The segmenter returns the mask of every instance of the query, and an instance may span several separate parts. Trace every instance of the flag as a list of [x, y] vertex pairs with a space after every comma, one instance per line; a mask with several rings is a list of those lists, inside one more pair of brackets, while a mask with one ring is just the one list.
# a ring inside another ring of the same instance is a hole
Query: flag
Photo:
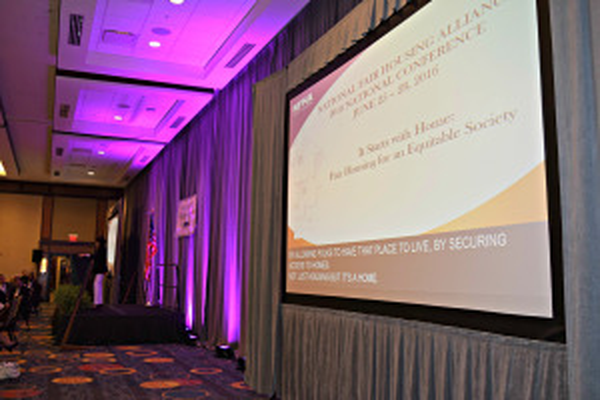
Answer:
[[154, 258], [157, 252], [157, 243], [155, 230], [154, 225], [154, 213], [151, 213], [149, 219], [148, 238], [146, 248], [146, 254], [145, 269], [144, 273], [145, 279], [148, 283], [151, 277], [151, 269], [153, 264]]

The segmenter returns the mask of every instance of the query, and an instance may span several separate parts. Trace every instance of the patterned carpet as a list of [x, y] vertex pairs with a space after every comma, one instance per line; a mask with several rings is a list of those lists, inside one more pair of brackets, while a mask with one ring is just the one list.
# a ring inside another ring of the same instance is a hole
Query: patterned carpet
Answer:
[[39, 316], [33, 317], [30, 331], [19, 330], [19, 346], [11, 352], [0, 352], [0, 362], [17, 362], [21, 368], [21, 377], [0, 380], [0, 399], [72, 399], [83, 400], [168, 399], [265, 399], [269, 397], [257, 395], [244, 384], [242, 373], [236, 370], [237, 364], [231, 360], [217, 358], [212, 351], [198, 347], [175, 344], [79, 347], [75, 350], [62, 350], [53, 344], [50, 323], [52, 308], [46, 304], [41, 310]]

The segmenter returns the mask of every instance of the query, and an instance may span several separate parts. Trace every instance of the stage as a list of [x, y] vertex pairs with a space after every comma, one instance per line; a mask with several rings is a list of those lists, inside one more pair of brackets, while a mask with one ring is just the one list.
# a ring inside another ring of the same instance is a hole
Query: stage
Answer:
[[138, 344], [145, 343], [184, 343], [187, 337], [183, 315], [171, 310], [155, 307], [148, 307], [140, 305], [105, 305], [94, 309], [82, 310], [76, 316], [68, 342], [69, 344], [88, 345]]

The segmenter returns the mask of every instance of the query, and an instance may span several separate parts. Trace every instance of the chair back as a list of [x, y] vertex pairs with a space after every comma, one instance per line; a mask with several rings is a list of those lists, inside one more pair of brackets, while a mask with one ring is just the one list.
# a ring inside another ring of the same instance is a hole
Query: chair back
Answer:
[[14, 329], [14, 325], [15, 325], [18, 314], [22, 299], [22, 296], [16, 296], [10, 304], [7, 317], [4, 323], [0, 328], [0, 330], [10, 330]]

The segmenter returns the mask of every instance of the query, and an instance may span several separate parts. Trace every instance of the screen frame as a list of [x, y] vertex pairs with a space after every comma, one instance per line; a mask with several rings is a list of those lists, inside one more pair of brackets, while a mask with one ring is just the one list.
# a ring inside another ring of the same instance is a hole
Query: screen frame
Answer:
[[546, 174], [551, 273], [552, 306], [553, 318], [511, 315], [492, 312], [394, 302], [288, 293], [286, 287], [288, 243], [287, 229], [288, 219], [289, 134], [290, 102], [294, 97], [312, 86], [336, 70], [428, 4], [432, 0], [412, 0], [359, 41], [286, 94], [284, 152], [282, 241], [281, 280], [281, 301], [285, 304], [294, 304], [306, 306], [341, 310], [394, 317], [411, 320], [416, 320], [512, 336], [555, 342], [565, 342], [561, 212], [560, 205], [560, 188], [558, 168], [558, 143], [556, 131], [554, 85], [549, 5], [547, 0], [534, 0], [537, 6], [542, 108], [544, 128], [544, 140], [546, 160]]

